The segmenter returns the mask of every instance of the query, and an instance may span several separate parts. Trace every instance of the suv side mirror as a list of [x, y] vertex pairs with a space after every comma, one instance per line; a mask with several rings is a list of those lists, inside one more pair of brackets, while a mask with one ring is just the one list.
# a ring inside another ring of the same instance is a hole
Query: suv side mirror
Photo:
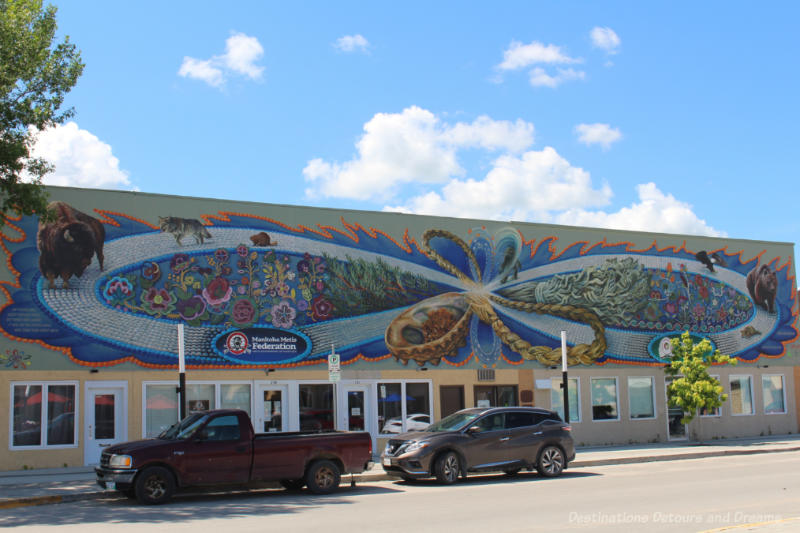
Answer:
[[473, 434], [480, 433], [482, 430], [480, 426], [474, 425], [476, 426], [472, 426], [467, 429], [467, 433], [471, 435]]

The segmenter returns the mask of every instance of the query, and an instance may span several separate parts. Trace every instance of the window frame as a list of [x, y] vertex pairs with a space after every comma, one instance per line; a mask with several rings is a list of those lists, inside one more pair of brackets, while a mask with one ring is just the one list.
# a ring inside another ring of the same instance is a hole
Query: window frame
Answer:
[[[80, 446], [79, 422], [80, 390], [80, 382], [75, 380], [56, 380], [52, 381], [44, 380], [25, 380], [23, 381], [10, 381], [9, 386], [9, 418], [8, 449], [12, 451], [35, 450], [46, 449], [50, 450], [57, 449], [74, 449]], [[49, 396], [49, 386], [73, 386], [74, 390], [73, 413], [73, 444], [47, 444], [48, 435], [47, 431], [49, 410], [49, 401], [42, 403], [40, 426], [41, 443], [32, 445], [14, 445], [14, 390], [15, 386], [41, 386], [41, 394], [42, 398]]]
[[[787, 405], [786, 388], [786, 382], [785, 378], [783, 374], [762, 374], [762, 378], [761, 382], [762, 386], [762, 395], [763, 411], [765, 415], [784, 415], [788, 413]], [[769, 377], [781, 377], [781, 391], [783, 398], [783, 411], [774, 411], [768, 412], [766, 406], [766, 397], [764, 393], [764, 378]]]
[[[618, 377], [616, 376], [611, 377], [605, 376], [597, 376], [595, 377], [590, 377], [590, 398], [592, 410], [592, 422], [596, 422], [600, 423], [607, 422], [618, 422], [622, 419], [620, 417], [619, 394], [619, 390]], [[615, 398], [616, 418], [594, 419], [594, 390], [592, 385], [595, 380], [614, 380], [615, 386]]]
[[[654, 420], [658, 418], [658, 414], [655, 389], [655, 380], [654, 376], [627, 376], [628, 413], [628, 417], [630, 421]], [[630, 379], [650, 379], [651, 396], [653, 415], [646, 417], [633, 417], [632, 412], [630, 386]]]
[[377, 426], [376, 438], [384, 438], [399, 435], [396, 433], [384, 433], [382, 430], [386, 423], [381, 424], [379, 419], [380, 413], [379, 405], [380, 399], [380, 385], [400, 384], [401, 392], [401, 433], [407, 432], [407, 419], [409, 415], [407, 411], [407, 391], [406, 384], [411, 383], [416, 383], [427, 384], [428, 388], [428, 397], [429, 411], [426, 413], [410, 413], [413, 414], [428, 414], [431, 424], [435, 422], [434, 412], [433, 389], [433, 381], [430, 379], [379, 379], [374, 381], [375, 393], [375, 416], [374, 421]]
[[731, 401], [731, 416], [755, 416], [755, 401], [753, 393], [753, 382], [752, 375], [748, 374], [731, 374], [729, 377], [729, 400], [732, 400], [732, 383], [735, 378], [747, 378], [750, 395], [750, 412], [746, 413], [736, 413], [734, 407], [733, 401]]
[[[575, 380], [575, 387], [577, 398], [576, 397], [577, 411], [577, 416], [576, 418], [570, 407], [570, 419], [569, 424], [577, 423], [581, 423], [582, 419], [581, 398], [580, 377], [568, 377], [569, 382]], [[553, 393], [556, 389], [552, 386], [555, 382], [559, 385], [563, 382], [563, 378], [559, 377], [551, 377], [550, 400], [550, 406], [552, 411], [555, 412], [561, 416], [557, 409], [553, 407]], [[563, 404], [563, 393], [559, 386], [558, 390], [560, 393], [560, 400]]]

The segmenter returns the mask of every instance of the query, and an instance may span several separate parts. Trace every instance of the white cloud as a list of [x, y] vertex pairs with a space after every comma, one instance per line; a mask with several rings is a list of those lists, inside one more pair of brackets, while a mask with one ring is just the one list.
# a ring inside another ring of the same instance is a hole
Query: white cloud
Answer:
[[465, 180], [451, 179], [442, 189], [440, 193], [431, 191], [411, 199], [405, 205], [384, 207], [384, 210], [459, 217], [548, 221], [552, 213], [577, 206], [585, 207], [606, 205], [613, 194], [607, 184], [597, 189], [592, 187], [590, 173], [572, 166], [551, 147], [546, 147], [540, 151], [528, 151], [520, 155], [502, 155], [493, 162], [492, 168], [482, 180], [469, 179]]
[[594, 47], [602, 49], [609, 54], [616, 54], [621, 43], [621, 41], [617, 34], [610, 28], [606, 27], [596, 27], [591, 30], [590, 35], [591, 40]]
[[[484, 219], [531, 221], [673, 233], [723, 235], [697, 216], [690, 205], [662, 192], [652, 183], [637, 186], [639, 201], [616, 212], [601, 211], [612, 201], [613, 191], [607, 183], [594, 184], [589, 172], [572, 164], [551, 147], [533, 150], [534, 125], [523, 121], [498, 121], [482, 115], [470, 123], [464, 122], [449, 124], [430, 111], [417, 107], [409, 107], [400, 113], [378, 113], [364, 125], [364, 133], [356, 143], [356, 156], [342, 163], [317, 158], [309, 161], [303, 171], [307, 186], [306, 193], [312, 197], [346, 198], [383, 203], [384, 211]], [[476, 152], [478, 161], [485, 161], [486, 154], [493, 154], [481, 176], [466, 170]]]
[[534, 41], [529, 44], [523, 44], [517, 41], [512, 41], [508, 49], [504, 51], [504, 58], [502, 63], [497, 67], [502, 70], [517, 70], [537, 63], [554, 64], [562, 64], [579, 63], [583, 60], [570, 57], [561, 51], [561, 47], [551, 44], [547, 45]]
[[531, 70], [529, 80], [531, 85], [535, 87], [539, 87], [543, 86], [552, 88], [556, 88], [565, 81], [577, 80], [581, 80], [585, 79], [585, 72], [581, 71], [576, 71], [572, 68], [566, 69], [557, 69], [557, 73], [553, 75], [548, 74], [542, 67], [537, 67]]
[[[573, 58], [563, 52], [559, 46], [551, 44], [547, 45], [534, 41], [529, 44], [523, 44], [513, 40], [508, 49], [504, 51], [504, 60], [496, 68], [501, 71], [517, 70], [539, 64], [558, 65], [582, 63], [583, 59]], [[557, 68], [555, 74], [540, 66], [534, 66], [529, 73], [529, 82], [534, 87], [546, 87], [555, 88], [566, 81], [570, 81], [585, 78], [585, 72], [571, 68]], [[496, 83], [502, 81], [499, 76], [491, 80]]]
[[357, 157], [343, 163], [325, 161], [318, 158], [310, 161], [302, 171], [309, 186], [305, 193], [311, 197], [319, 196], [361, 199], [390, 199], [403, 184], [417, 183], [432, 184], [443, 183], [454, 176], [464, 175], [464, 171], [457, 159], [457, 150], [472, 148], [518, 152], [533, 144], [534, 126], [520, 120], [516, 122], [498, 121], [482, 116], [470, 124], [458, 123], [453, 126], [443, 123], [431, 112], [415, 106], [394, 114], [379, 113], [364, 125], [364, 133], [356, 144]]
[[663, 193], [653, 182], [637, 185], [639, 201], [614, 213], [608, 213], [601, 211], [586, 211], [580, 208], [570, 209], [556, 217], [556, 222], [563, 224], [640, 231], [692, 234], [725, 237], [727, 234], [712, 227], [694, 213], [690, 204], [677, 200], [673, 195]]
[[224, 78], [222, 71], [214, 65], [211, 60], [200, 60], [185, 56], [183, 62], [178, 72], [180, 76], [187, 77], [200, 80], [205, 82], [213, 87], [218, 87], [223, 84]]
[[353, 52], [357, 51], [366, 52], [368, 51], [369, 44], [368, 40], [359, 34], [354, 35], [348, 35], [337, 39], [333, 46], [339, 50], [345, 52]]
[[68, 122], [63, 125], [57, 125], [37, 133], [36, 142], [31, 152], [33, 156], [44, 158], [55, 166], [55, 170], [44, 177], [43, 184], [92, 188], [123, 189], [134, 189], [131, 183], [127, 172], [119, 168], [119, 161], [112, 153], [111, 147], [86, 130], [80, 129], [75, 122]]
[[622, 134], [618, 128], [611, 128], [608, 124], [598, 123], [593, 124], [580, 124], [575, 127], [574, 131], [578, 136], [578, 140], [585, 145], [590, 146], [594, 144], [598, 144], [602, 146], [604, 150], [608, 150], [612, 144], [622, 138]]
[[226, 40], [226, 54], [212, 56], [209, 60], [203, 60], [185, 56], [178, 72], [180, 76], [203, 81], [213, 87], [222, 87], [225, 83], [227, 76], [231, 73], [241, 74], [251, 79], [257, 80], [262, 77], [264, 68], [256, 64], [263, 54], [264, 50], [257, 38], [240, 33], [235, 33]]
[[226, 40], [226, 53], [221, 57], [226, 67], [233, 71], [244, 75], [252, 79], [258, 79], [262, 76], [264, 67], [254, 64], [262, 57], [264, 50], [257, 38], [248, 36], [242, 33], [236, 33]]

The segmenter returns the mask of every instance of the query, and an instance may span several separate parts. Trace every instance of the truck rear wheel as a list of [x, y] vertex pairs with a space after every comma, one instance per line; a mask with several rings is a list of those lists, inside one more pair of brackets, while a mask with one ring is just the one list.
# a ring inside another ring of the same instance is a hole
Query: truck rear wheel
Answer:
[[339, 468], [334, 462], [327, 460], [318, 460], [311, 464], [306, 474], [305, 479], [306, 484], [311, 492], [318, 494], [327, 494], [336, 490], [339, 486], [341, 474]]
[[153, 466], [146, 469], [137, 476], [135, 484], [135, 494], [137, 499], [140, 503], [148, 505], [161, 504], [167, 502], [173, 495], [175, 488], [175, 480], [171, 472], [165, 468]]

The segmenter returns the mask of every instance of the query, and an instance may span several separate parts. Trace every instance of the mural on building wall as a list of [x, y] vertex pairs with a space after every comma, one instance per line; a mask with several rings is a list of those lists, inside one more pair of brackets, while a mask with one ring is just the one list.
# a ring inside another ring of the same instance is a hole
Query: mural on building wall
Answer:
[[630, 243], [584, 242], [565, 243], [552, 236], [530, 236], [510, 226], [494, 232], [466, 226], [462, 234], [431, 227], [417, 239], [405, 232], [401, 241], [390, 238], [399, 228], [366, 228], [342, 219], [341, 226], [292, 226], [267, 217], [223, 212], [194, 219], [164, 213], [155, 224], [124, 214], [96, 209], [93, 217], [62, 202], [52, 203], [56, 221], [41, 225], [32, 216], [9, 222], [2, 243], [16, 281], [0, 284], [8, 299], [0, 314], [0, 327], [5, 336], [58, 349], [80, 365], [103, 366], [128, 361], [147, 367], [170, 368], [177, 365], [177, 323], [184, 323], [188, 368], [289, 367], [323, 364], [333, 348], [344, 364], [393, 358], [400, 364], [461, 366], [471, 361], [489, 367], [537, 362], [548, 366], [560, 362], [560, 331], [567, 330], [569, 362], [574, 365], [614, 363], [661, 365], [670, 357], [670, 338], [688, 329], [697, 338], [707, 338], [723, 352], [745, 361], [784, 355], [785, 345], [796, 339], [794, 282], [790, 257], [747, 256], [726, 249], [688, 250], [683, 246], [636, 248]]

